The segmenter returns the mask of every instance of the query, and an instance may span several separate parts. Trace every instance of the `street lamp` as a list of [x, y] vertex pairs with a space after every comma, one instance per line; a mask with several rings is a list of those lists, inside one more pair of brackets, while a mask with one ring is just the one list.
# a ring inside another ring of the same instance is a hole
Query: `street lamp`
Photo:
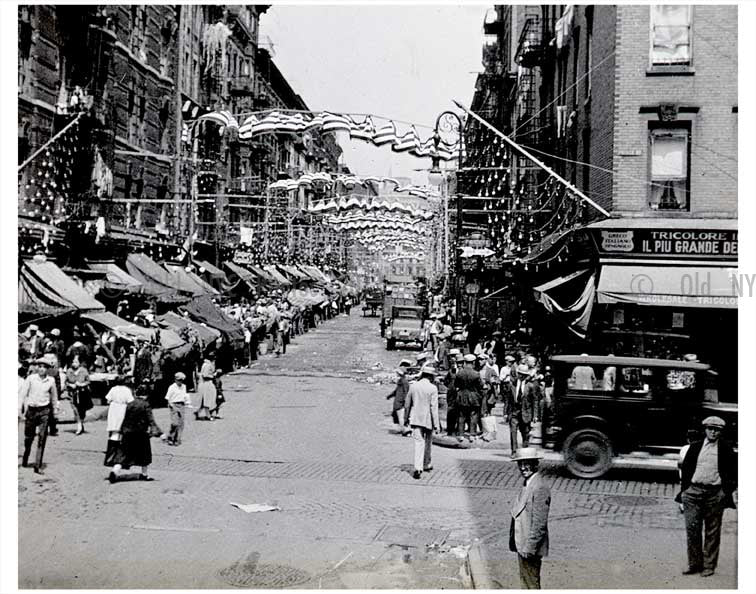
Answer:
[[[456, 302], [456, 315], [459, 319], [462, 313], [461, 256], [460, 244], [462, 232], [462, 219], [463, 211], [462, 207], [461, 176], [463, 153], [464, 125], [459, 115], [451, 111], [444, 111], [437, 117], [434, 129], [434, 142], [437, 152], [443, 135], [447, 137], [443, 139], [447, 145], [458, 144], [458, 156], [456, 186], [457, 212], [456, 231], [456, 261], [457, 279]], [[447, 284], [448, 288], [449, 270], [449, 256], [448, 193], [445, 202], [445, 229]], [[439, 159], [436, 155], [433, 160], [432, 174], [439, 170], [438, 165]]]

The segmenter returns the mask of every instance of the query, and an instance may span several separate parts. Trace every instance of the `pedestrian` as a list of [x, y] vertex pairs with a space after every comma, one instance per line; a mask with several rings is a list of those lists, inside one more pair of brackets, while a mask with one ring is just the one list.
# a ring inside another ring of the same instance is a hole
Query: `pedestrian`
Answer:
[[346, 315], [348, 316], [351, 314], [352, 300], [348, 295], [344, 301], [344, 306]]
[[396, 371], [397, 377], [396, 387], [386, 398], [394, 400], [392, 407], [392, 419], [397, 426], [399, 432], [403, 435], [409, 434], [410, 430], [405, 428], [404, 410], [407, 394], [409, 390], [409, 381], [407, 375], [407, 371], [410, 365], [409, 361], [403, 360]]
[[[678, 469], [679, 479], [682, 480], [682, 464], [689, 449], [691, 444], [700, 438], [700, 432], [696, 429], [689, 429], [686, 434], [686, 445], [682, 446], [679, 452]], [[680, 513], [684, 513], [684, 508], [681, 497], [681, 493], [678, 493], [675, 499], [679, 507]]]
[[136, 398], [127, 404], [121, 426], [121, 446], [122, 456], [118, 463], [114, 464], [108, 478], [112, 485], [120, 478], [122, 469], [128, 469], [132, 466], [141, 466], [139, 480], [148, 481], [154, 480], [149, 474], [149, 467], [152, 461], [150, 437], [161, 435], [161, 431], [155, 422], [151, 407], [148, 402], [148, 390], [138, 390]]
[[463, 357], [458, 349], [450, 349], [448, 358], [449, 360], [448, 370], [443, 380], [446, 385], [447, 391], [447, 403], [446, 426], [447, 436], [453, 437], [457, 434], [458, 416], [458, 411], [457, 394], [455, 382], [457, 373], [463, 362]]
[[475, 368], [476, 356], [470, 353], [464, 356], [464, 366], [457, 374], [455, 379], [456, 399], [458, 418], [457, 439], [462, 443], [465, 430], [467, 424], [467, 434], [469, 442], [473, 442], [473, 434], [477, 433], [479, 421], [479, 414], [483, 397], [483, 386], [479, 372]]
[[515, 382], [509, 385], [508, 393], [505, 402], [505, 421], [509, 424], [510, 434], [511, 456], [514, 457], [518, 449], [518, 430], [522, 435], [523, 447], [527, 448], [529, 444], [530, 426], [533, 421], [538, 388], [537, 382], [532, 381], [531, 371], [524, 362], [517, 367], [517, 378]]
[[517, 552], [521, 589], [541, 589], [541, 572], [542, 558], [548, 555], [549, 546], [548, 521], [551, 499], [551, 489], [544, 477], [538, 472], [539, 460], [543, 457], [535, 448], [525, 447], [513, 459], [517, 463], [524, 482], [519, 494], [512, 507], [509, 542], [510, 551]]
[[25, 412], [24, 395], [27, 389], [27, 383], [28, 368], [19, 363], [18, 370], [18, 420], [22, 419]]
[[691, 444], [682, 462], [681, 472], [681, 497], [686, 528], [688, 566], [682, 575], [690, 575], [700, 572], [703, 578], [714, 574], [718, 560], [720, 543], [722, 516], [725, 508], [735, 508], [733, 494], [737, 487], [737, 459], [731, 445], [720, 438], [726, 422], [718, 416], [709, 416], [702, 423], [705, 433], [705, 439]]
[[210, 411], [214, 414], [214, 419], [222, 419], [219, 413], [221, 405], [227, 402], [226, 401], [223, 388], [223, 380], [222, 382], [223, 371], [222, 369], [218, 369], [215, 374], [214, 381], [213, 379], [216, 389], [216, 407], [214, 411]]
[[405, 424], [411, 426], [414, 443], [414, 469], [413, 478], [420, 479], [423, 471], [429, 472], [433, 469], [432, 465], [431, 454], [433, 432], [439, 430], [438, 391], [434, 383], [436, 373], [434, 368], [430, 366], [425, 366], [420, 370], [421, 379], [410, 385], [405, 406]]
[[210, 355], [206, 355], [200, 371], [200, 381], [196, 392], [198, 401], [196, 405], [195, 418], [198, 420], [214, 420], [213, 412], [218, 404], [216, 403], [217, 393], [213, 380], [215, 376], [215, 365], [212, 360]]
[[128, 378], [124, 376], [118, 376], [105, 398], [109, 405], [108, 410], [107, 423], [108, 439], [104, 465], [112, 468], [116, 464], [123, 464], [122, 436], [121, 429], [127, 405], [134, 400], [130, 384], [133, 378]]
[[80, 435], [85, 432], [84, 423], [87, 411], [93, 407], [93, 404], [90, 392], [90, 383], [89, 374], [86, 368], [75, 355], [66, 373], [66, 382], [65, 389], [71, 402], [77, 426], [76, 435]]
[[34, 468], [34, 473], [43, 474], [42, 465], [50, 417], [58, 413], [59, 407], [57, 390], [53, 378], [48, 375], [49, 362], [43, 358], [36, 361], [36, 374], [29, 375], [23, 387], [21, 397], [25, 411], [24, 442], [24, 450], [22, 458], [22, 466], [27, 467], [32, 445], [36, 436], [38, 438]]
[[166, 443], [171, 446], [176, 446], [180, 445], [185, 422], [186, 407], [190, 405], [190, 397], [187, 392], [185, 381], [186, 377], [184, 373], [179, 372], [174, 375], [174, 381], [169, 387], [165, 397], [168, 403], [170, 414], [170, 428]]
[[[55, 383], [56, 391], [59, 397], [59, 401], [65, 399], [65, 375], [61, 371], [58, 357], [52, 352], [46, 352], [41, 358], [48, 362], [48, 370], [47, 375], [52, 378]], [[58, 436], [57, 419], [55, 415], [50, 415], [48, 425], [48, 436], [53, 437]]]

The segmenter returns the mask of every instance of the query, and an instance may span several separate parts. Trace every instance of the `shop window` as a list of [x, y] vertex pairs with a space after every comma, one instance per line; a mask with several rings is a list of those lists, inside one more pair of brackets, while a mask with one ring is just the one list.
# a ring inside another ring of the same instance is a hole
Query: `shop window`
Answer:
[[654, 210], [689, 210], [689, 130], [682, 128], [656, 128], [650, 130], [649, 135], [650, 172], [649, 199], [649, 207]]
[[651, 37], [650, 60], [651, 66], [687, 66], [691, 64], [691, 7], [686, 5], [652, 5], [650, 9], [651, 13]]

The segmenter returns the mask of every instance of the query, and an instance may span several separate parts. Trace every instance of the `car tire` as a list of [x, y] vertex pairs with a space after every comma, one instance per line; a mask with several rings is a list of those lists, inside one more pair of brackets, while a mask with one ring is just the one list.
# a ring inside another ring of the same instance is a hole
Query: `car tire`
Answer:
[[564, 457], [565, 463], [570, 473], [579, 478], [597, 478], [605, 474], [611, 468], [613, 453], [610, 439], [607, 435], [597, 429], [580, 429], [570, 434], [566, 439], [563, 446]]
[[386, 343], [386, 350], [390, 351], [395, 350], [396, 346], [396, 344], [395, 340], [389, 339], [388, 339]]

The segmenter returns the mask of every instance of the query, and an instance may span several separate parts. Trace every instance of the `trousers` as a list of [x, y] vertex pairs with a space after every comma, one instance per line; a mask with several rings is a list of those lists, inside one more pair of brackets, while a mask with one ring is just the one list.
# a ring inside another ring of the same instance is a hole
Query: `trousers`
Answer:
[[720, 487], [713, 487], [701, 486], [693, 484], [681, 494], [686, 528], [688, 564], [689, 568], [716, 569], [719, 554], [722, 519], [724, 508], [724, 493]]
[[538, 556], [532, 556], [526, 557], [518, 553], [518, 562], [519, 568], [521, 589], [541, 589], [540, 575], [542, 562], [542, 558]]
[[45, 446], [48, 433], [48, 426], [49, 420], [52, 415], [51, 406], [43, 406], [39, 407], [29, 406], [26, 411], [25, 417], [24, 434], [24, 451], [22, 459], [23, 465], [27, 465], [32, 445], [36, 436], [38, 440], [36, 450], [35, 467], [40, 468], [42, 464]]
[[528, 447], [529, 443], [530, 424], [523, 421], [519, 413], [515, 413], [510, 416], [509, 426], [510, 430], [510, 441], [511, 451], [514, 453], [518, 448], [518, 431], [522, 432], [523, 442], [523, 447]]
[[454, 436], [457, 434], [458, 424], [458, 412], [457, 408], [455, 404], [450, 404], [447, 408], [446, 427], [448, 436]]
[[433, 430], [428, 428], [417, 426], [412, 426], [412, 434], [414, 442], [414, 467], [416, 471], [422, 471], [431, 467], [431, 453]]
[[473, 434], [477, 433], [479, 421], [479, 406], [476, 405], [472, 406], [462, 406], [458, 407], [458, 435], [464, 435], [465, 423], [467, 423], [469, 433]]
[[170, 411], [170, 421], [171, 425], [167, 441], [179, 444], [181, 443], [181, 438], [184, 427], [185, 411], [185, 403], [173, 403], [169, 405]]

